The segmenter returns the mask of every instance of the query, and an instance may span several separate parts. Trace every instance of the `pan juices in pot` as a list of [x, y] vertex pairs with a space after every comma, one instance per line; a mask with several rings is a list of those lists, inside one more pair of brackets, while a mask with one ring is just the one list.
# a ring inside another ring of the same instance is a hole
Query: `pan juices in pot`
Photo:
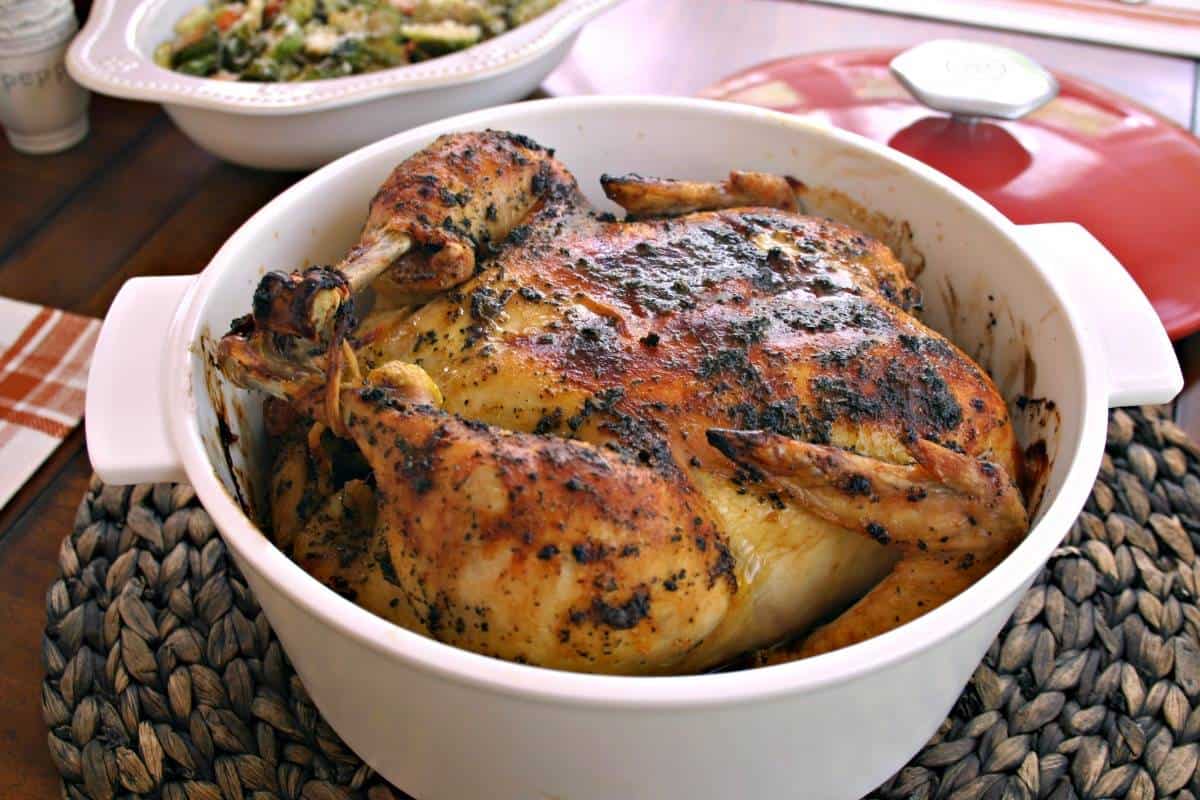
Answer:
[[[1017, 484], [1021, 463], [1007, 409], [988, 376], [954, 345], [915, 319], [921, 295], [889, 248], [846, 225], [798, 213], [804, 187], [791, 178], [735, 172], [721, 185], [605, 175], [604, 191], [629, 213], [622, 222], [589, 206], [567, 168], [548, 150], [522, 136], [488, 131], [443, 136], [398, 166], [375, 197], [360, 241], [338, 265], [264, 277], [250, 315], [237, 321], [219, 345], [219, 367], [235, 384], [280, 398], [283, 437], [272, 489], [275, 540], [318, 578], [381, 616], [444, 642], [496, 657], [561, 669], [622, 674], [671, 674], [708, 670], [755, 649], [759, 663], [794, 659], [851, 644], [913, 619], [962, 590], [1002, 559], [1029, 528]], [[370, 286], [378, 302], [360, 321], [354, 309]]]

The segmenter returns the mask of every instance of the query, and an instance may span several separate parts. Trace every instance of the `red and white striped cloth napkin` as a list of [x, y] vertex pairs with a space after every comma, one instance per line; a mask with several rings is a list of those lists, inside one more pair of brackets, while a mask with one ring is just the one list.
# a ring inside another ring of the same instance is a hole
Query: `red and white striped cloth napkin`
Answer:
[[0, 505], [1, 509], [79, 422], [83, 414], [87, 373], [100, 325], [98, 320], [0, 297]]

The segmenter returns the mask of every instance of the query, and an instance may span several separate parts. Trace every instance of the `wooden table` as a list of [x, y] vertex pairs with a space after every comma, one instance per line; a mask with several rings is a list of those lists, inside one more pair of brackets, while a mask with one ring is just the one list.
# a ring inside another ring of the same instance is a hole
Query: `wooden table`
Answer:
[[[241, 222], [300, 176], [258, 172], [224, 164], [189, 143], [156, 107], [94, 97], [91, 115], [93, 133], [82, 145], [64, 154], [46, 158], [25, 157], [0, 144], [0, 233], [0, 295], [102, 317], [123, 281], [135, 276], [197, 273]], [[90, 469], [81, 430], [75, 432], [0, 514], [0, 756], [0, 799], [32, 800], [59, 796], [58, 780], [46, 751], [46, 734], [40, 711], [40, 640], [44, 619], [44, 593], [58, 573], [56, 554], [90, 478]], [[862, 18], [862, 13], [812, 8], [810, 19], [818, 28], [840, 28], [854, 37], [869, 31], [872, 40], [905, 42], [944, 32], [930, 23], [871, 16], [869, 27], [856, 18], [840, 25], [831, 13]], [[1147, 56], [1139, 65], [1171, 116], [1183, 117], [1192, 110], [1163, 86], [1195, 74], [1193, 64]], [[581, 39], [575, 55], [546, 85], [561, 91], [578, 83], [600, 53], [591, 49], [604, 29], [599, 26]], [[670, 85], [648, 85], [644, 74], [624, 91], [690, 92], [700, 88], [679, 83], [689, 72], [659, 73]], [[680, 4], [661, 0], [634, 0], [620, 12], [633, 15], [653, 1], [659, 22], [681, 19], [663, 9]], [[765, 50], [760, 39], [758, 48], [725, 49], [725, 57], [760, 60], [787, 43], [777, 39]], [[1192, 378], [1200, 376], [1200, 338], [1183, 348]], [[1100, 73], [1127, 80], [1133, 65], [1116, 67], [1107, 62], [1095, 64]], [[746, 65], [731, 61], [721, 63], [713, 78]], [[808, 44], [807, 50], [840, 46], [825, 38]], [[712, 50], [702, 53], [705, 71], [714, 71]], [[1200, 413], [1187, 418], [1194, 432], [1200, 433]], [[653, 57], [648, 48], [632, 48], [642, 59]], [[1189, 98], [1194, 84], [1177, 87]], [[601, 22], [620, 26], [622, 16]], [[807, 49], [793, 41], [791, 53]], [[1112, 56], [1129, 62], [1128, 52]], [[611, 48], [602, 55], [611, 62]]]
[[[225, 164], [189, 143], [156, 106], [94, 97], [91, 115], [93, 133], [79, 148], [51, 158], [25, 157], [0, 144], [0, 203], [0, 295], [102, 317], [124, 280], [139, 275], [190, 274], [201, 270], [219, 246], [250, 215], [300, 176], [250, 171]], [[40, 705], [40, 638], [45, 616], [44, 593], [57, 574], [56, 555], [61, 537], [68, 532], [91, 473], [81, 428], [76, 431], [0, 513], [0, 642], [0, 727], [0, 798], [38, 800], [59, 796], [58, 780], [47, 754]]]

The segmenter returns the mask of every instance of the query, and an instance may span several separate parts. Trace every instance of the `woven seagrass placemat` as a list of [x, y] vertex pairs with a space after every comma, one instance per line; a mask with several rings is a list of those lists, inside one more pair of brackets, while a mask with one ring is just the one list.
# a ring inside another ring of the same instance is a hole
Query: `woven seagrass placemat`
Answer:
[[[63, 576], [48, 589], [42, 702], [51, 756], [63, 777], [65, 797], [101, 800], [132, 795], [180, 800], [403, 798], [357, 759], [320, 717], [190, 487], [180, 485], [106, 486], [95, 480], [58, 555]], [[1200, 565], [1200, 449], [1157, 408], [1116, 410], [1110, 417], [1107, 453], [1087, 507], [992, 647], [950, 715], [925, 749], [872, 796], [958, 800], [1039, 798], [1166, 797], [1193, 800], [1200, 792], [1200, 610], [1196, 603]]]

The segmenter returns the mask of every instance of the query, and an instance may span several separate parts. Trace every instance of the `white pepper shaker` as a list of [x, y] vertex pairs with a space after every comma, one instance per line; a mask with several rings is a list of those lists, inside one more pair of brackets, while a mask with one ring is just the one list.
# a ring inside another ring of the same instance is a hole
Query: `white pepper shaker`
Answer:
[[32, 154], [48, 154], [68, 149], [84, 139], [88, 132], [87, 110], [89, 95], [67, 73], [64, 59], [66, 50], [78, 27], [72, 0], [0, 0], [0, 120], [13, 147], [19, 151]]

